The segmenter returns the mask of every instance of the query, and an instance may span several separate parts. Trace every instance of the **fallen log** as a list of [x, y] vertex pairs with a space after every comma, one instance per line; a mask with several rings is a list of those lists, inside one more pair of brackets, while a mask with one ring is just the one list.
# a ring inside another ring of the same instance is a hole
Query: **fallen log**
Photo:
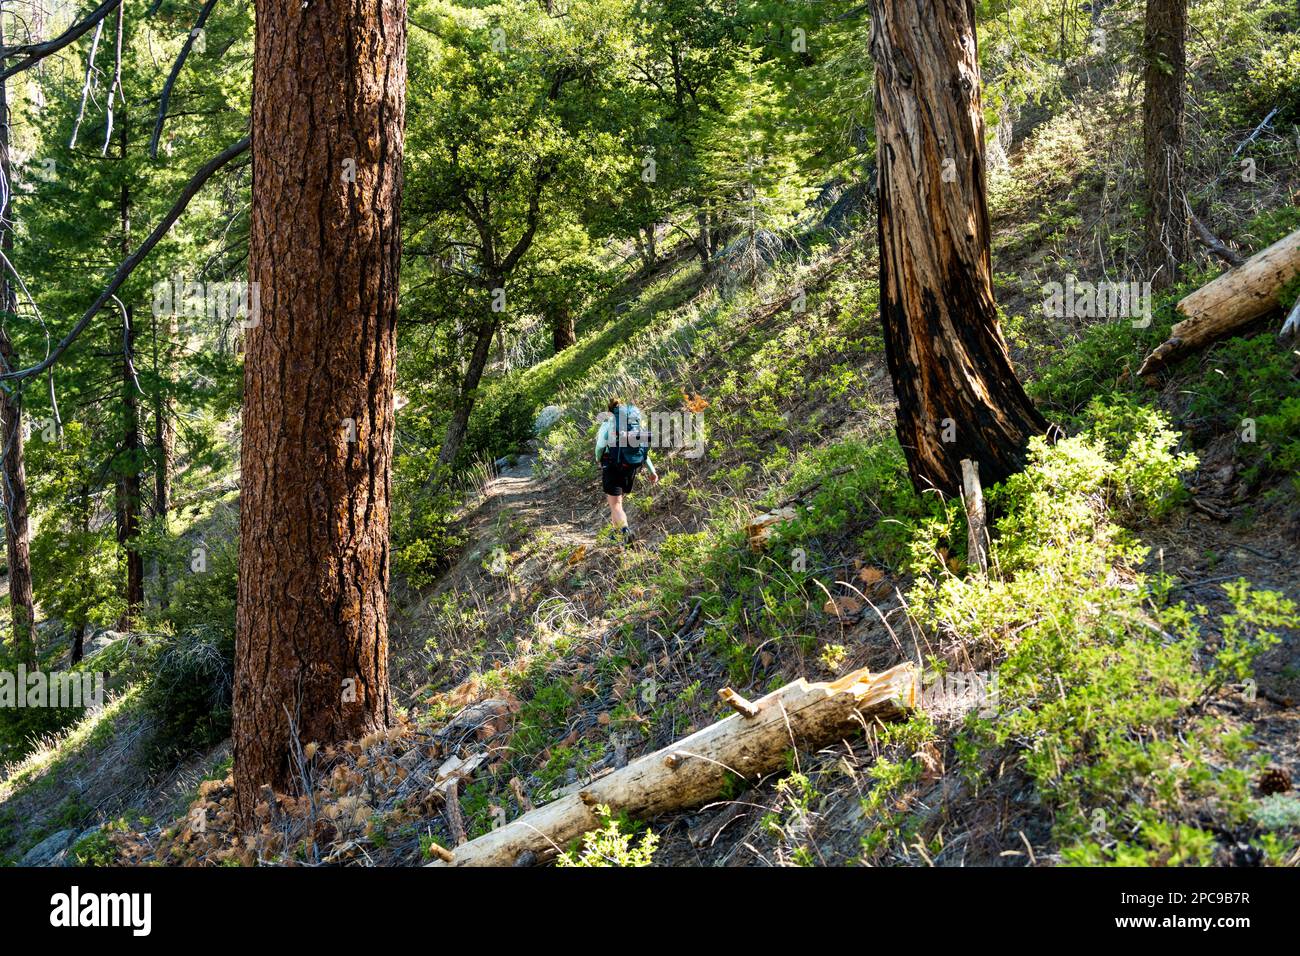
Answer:
[[831, 744], [877, 720], [896, 718], [917, 705], [918, 673], [912, 664], [901, 664], [875, 675], [863, 668], [833, 682], [810, 683], [800, 679], [748, 705], [752, 716], [740, 711], [683, 739], [590, 782], [583, 790], [563, 796], [453, 850], [450, 864], [438, 859], [428, 866], [512, 866], [526, 852], [540, 859], [550, 856], [584, 833], [601, 825], [594, 810], [598, 804], [642, 818], [702, 804], [717, 798], [736, 777], [749, 780], [782, 767], [791, 748], [816, 748]]
[[1172, 328], [1169, 338], [1149, 354], [1138, 371], [1139, 376], [1149, 376], [1181, 357], [1226, 336], [1279, 307], [1278, 296], [1283, 287], [1300, 275], [1300, 229], [1253, 256], [1237, 268], [1231, 269], [1187, 296], [1178, 303], [1177, 310], [1186, 317]]

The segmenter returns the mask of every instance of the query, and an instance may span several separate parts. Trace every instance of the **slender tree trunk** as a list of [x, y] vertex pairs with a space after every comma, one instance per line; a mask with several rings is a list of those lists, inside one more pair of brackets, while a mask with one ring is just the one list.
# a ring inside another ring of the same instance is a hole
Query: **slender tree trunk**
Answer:
[[[169, 314], [163, 344], [158, 343], [159, 317], [155, 315], [152, 328], [154, 377], [157, 390], [154, 397], [154, 515], [162, 532], [166, 533], [170, 506], [172, 461], [174, 450], [174, 434], [171, 421], [170, 374], [173, 352], [172, 345], [177, 333], [176, 317], [174, 311]], [[169, 577], [166, 559], [160, 558], [157, 565], [159, 607], [165, 611], [169, 605]]]
[[141, 443], [139, 407], [136, 377], [134, 371], [135, 341], [133, 309], [125, 306], [122, 310], [122, 343], [123, 357], [121, 369], [123, 442], [121, 454], [125, 467], [118, 479], [118, 541], [126, 559], [125, 610], [119, 624], [119, 630], [129, 630], [143, 603], [144, 568], [139, 546], [141, 487], [140, 475]]
[[[125, 631], [133, 627], [132, 621], [143, 605], [144, 575], [143, 559], [138, 543], [141, 502], [141, 449], [139, 394], [135, 365], [136, 350], [133, 307], [122, 303], [122, 360], [121, 369], [123, 445], [121, 455], [125, 465], [118, 479], [117, 536], [126, 560], [125, 608], [118, 629]], [[131, 202], [129, 177], [123, 175], [119, 199], [120, 251], [125, 258], [131, 252]], [[128, 123], [123, 100], [118, 118], [120, 161], [125, 165], [128, 146]]]
[[551, 317], [551, 326], [554, 352], [558, 354], [576, 343], [576, 329], [572, 310], [565, 304], [559, 304], [554, 307]]
[[[83, 540], [87, 540], [90, 533], [92, 513], [92, 505], [89, 486], [83, 483], [79, 488], [76, 498], [78, 524]], [[84, 657], [85, 638], [90, 625], [83, 617], [70, 623], [74, 634], [70, 655], [70, 663], [74, 665], [80, 662]], [[82, 588], [89, 582], [89, 574], [83, 575]], [[82, 556], [79, 560], [79, 566], [84, 567], [87, 563]]]
[[634, 242], [639, 255], [645, 268], [652, 268], [657, 264], [656, 223], [652, 223], [647, 227], [639, 227], [634, 234]]
[[937, 0], [927, 5], [908, 0], [872, 0], [872, 53], [876, 63], [876, 114], [879, 161], [879, 238], [881, 262], [881, 309], [888, 363], [898, 401], [897, 430], [917, 490], [935, 488], [953, 496], [961, 491], [961, 459], [975, 460], [989, 485], [1022, 468], [1028, 439], [1048, 429], [1018, 381], [998, 324], [991, 280], [990, 232], [986, 201], [984, 127], [972, 0]]
[[1186, 259], [1191, 241], [1190, 221], [1185, 199], [1185, 175], [1184, 94], [1186, 79], [1187, 0], [1147, 0], [1143, 50], [1145, 63], [1144, 132], [1144, 167], [1147, 190], [1145, 225], [1146, 256], [1154, 288], [1167, 288], [1176, 280], [1179, 265]]
[[[0, 504], [3, 508], [14, 650], [19, 660], [30, 666], [35, 666], [34, 601], [30, 562], [28, 508], [24, 454], [24, 432], [20, 392], [5, 391], [0, 396], [0, 440], [3, 444], [3, 465], [0, 477]], [[9, 116], [6, 83], [0, 80], [0, 173], [6, 202], [0, 212], [0, 242], [8, 259], [13, 260], [13, 222]], [[17, 289], [6, 271], [0, 293], [0, 306], [5, 314], [0, 320], [0, 362], [5, 370], [17, 367], [17, 356], [8, 332], [8, 322], [17, 312]]]
[[494, 317], [489, 317], [479, 329], [461, 387], [460, 392], [439, 453], [438, 466], [450, 466], [454, 463], [464, 442], [470, 417], [475, 403], [477, 390], [488, 362], [493, 335], [498, 323]]
[[405, 0], [313, 0], [263, 0], [257, 6], [252, 123], [254, 173], [249, 276], [261, 291], [261, 321], [246, 337], [233, 741], [237, 812], [248, 824], [263, 784], [284, 791], [295, 785], [294, 742], [328, 744], [363, 736], [388, 724], [391, 714], [387, 661], [390, 503], [406, 58]]
[[70, 664], [75, 665], [81, 662], [84, 658], [85, 638], [88, 625], [84, 622], [74, 625], [74, 632], [72, 644], [70, 651]]

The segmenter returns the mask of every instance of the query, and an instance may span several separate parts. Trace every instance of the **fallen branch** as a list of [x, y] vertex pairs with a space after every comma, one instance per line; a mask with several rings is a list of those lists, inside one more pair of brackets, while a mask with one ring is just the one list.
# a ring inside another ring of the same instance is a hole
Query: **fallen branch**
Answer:
[[1149, 354], [1138, 371], [1139, 376], [1150, 376], [1177, 359], [1228, 335], [1277, 309], [1279, 291], [1300, 274], [1300, 231], [1296, 231], [1253, 256], [1240, 266], [1226, 272], [1180, 301], [1176, 309], [1186, 318], [1174, 325], [1167, 340]]
[[728, 803], [725, 808], [709, 820], [689, 831], [688, 837], [694, 846], [699, 847], [710, 845], [727, 825], [752, 807], [748, 802], [748, 791], [735, 800]]
[[445, 803], [448, 826], [456, 846], [464, 844], [466, 840], [466, 831], [459, 799], [459, 779], [453, 779], [444, 790]]
[[[731, 715], [668, 747], [652, 753], [585, 785], [585, 789], [559, 798], [455, 849], [450, 866], [510, 866], [527, 853], [543, 859], [600, 824], [593, 808], [599, 804], [642, 818], [709, 802], [739, 777], [748, 781], [783, 767], [791, 748], [821, 748], [878, 720], [896, 718], [916, 706], [918, 677], [913, 664], [901, 664], [877, 675], [861, 669], [833, 682], [811, 684], [801, 679], [755, 701], [753, 716]], [[448, 865], [438, 860], [429, 866]]]
[[1264, 119], [1252, 132], [1234, 151], [1233, 156], [1234, 158], [1240, 154], [1244, 148], [1254, 141], [1268, 126], [1274, 117], [1279, 112], [1280, 107], [1275, 106], [1267, 115]]
[[1210, 231], [1206, 225], [1194, 214], [1190, 216], [1191, 223], [1199, 241], [1215, 255], [1232, 267], [1241, 266], [1245, 260]]

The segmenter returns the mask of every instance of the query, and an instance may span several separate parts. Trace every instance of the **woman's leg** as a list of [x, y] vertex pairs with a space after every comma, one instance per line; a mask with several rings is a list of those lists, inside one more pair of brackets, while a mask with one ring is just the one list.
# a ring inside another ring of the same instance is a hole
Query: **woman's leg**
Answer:
[[611, 521], [612, 526], [617, 530], [627, 527], [627, 519], [623, 507], [623, 495], [607, 495], [607, 501], [609, 505]]

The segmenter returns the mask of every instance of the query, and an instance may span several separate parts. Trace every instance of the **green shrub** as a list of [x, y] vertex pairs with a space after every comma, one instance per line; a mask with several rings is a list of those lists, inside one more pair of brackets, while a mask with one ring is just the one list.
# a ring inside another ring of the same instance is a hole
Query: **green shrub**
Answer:
[[[1294, 603], [1273, 592], [1252, 590], [1245, 581], [1225, 586], [1234, 609], [1217, 622], [1222, 644], [1207, 663], [1196, 619], [1206, 610], [1161, 605], [1161, 590], [1134, 572], [1146, 552], [1116, 522], [1120, 514], [1136, 520], [1165, 511], [1177, 497], [1172, 490], [1193, 459], [1173, 453], [1177, 438], [1156, 413], [1122, 398], [1091, 404], [1089, 430], [1051, 446], [1034, 441], [1028, 467], [989, 494], [1002, 513], [991, 549], [992, 573], [957, 576], [937, 561], [917, 561], [920, 579], [908, 597], [919, 622], [967, 646], [980, 645], [1004, 658], [998, 670], [999, 720], [971, 718], [962, 747], [964, 766], [976, 766], [973, 750], [1014, 752], [1052, 817], [1066, 863], [1172, 864], [1212, 862], [1214, 835], [1185, 823], [1189, 804], [1226, 826], [1241, 823], [1250, 807], [1247, 734], [1196, 708], [1225, 682], [1245, 679], [1257, 654], [1276, 642], [1275, 630], [1300, 623]], [[919, 556], [933, 549], [933, 542], [917, 541]]]
[[157, 766], [185, 757], [196, 750], [211, 746], [228, 736], [230, 729], [234, 663], [234, 628], [213, 624], [197, 625], [163, 641], [157, 652], [143, 696], [143, 704], [155, 721], [149, 756]]
[[627, 831], [624, 824], [614, 817], [608, 806], [600, 805], [594, 809], [601, 822], [601, 828], [584, 834], [581, 847], [563, 851], [557, 858], [557, 867], [645, 867], [651, 865], [658, 841], [657, 836], [647, 830], [636, 845], [632, 843], [633, 834]]

